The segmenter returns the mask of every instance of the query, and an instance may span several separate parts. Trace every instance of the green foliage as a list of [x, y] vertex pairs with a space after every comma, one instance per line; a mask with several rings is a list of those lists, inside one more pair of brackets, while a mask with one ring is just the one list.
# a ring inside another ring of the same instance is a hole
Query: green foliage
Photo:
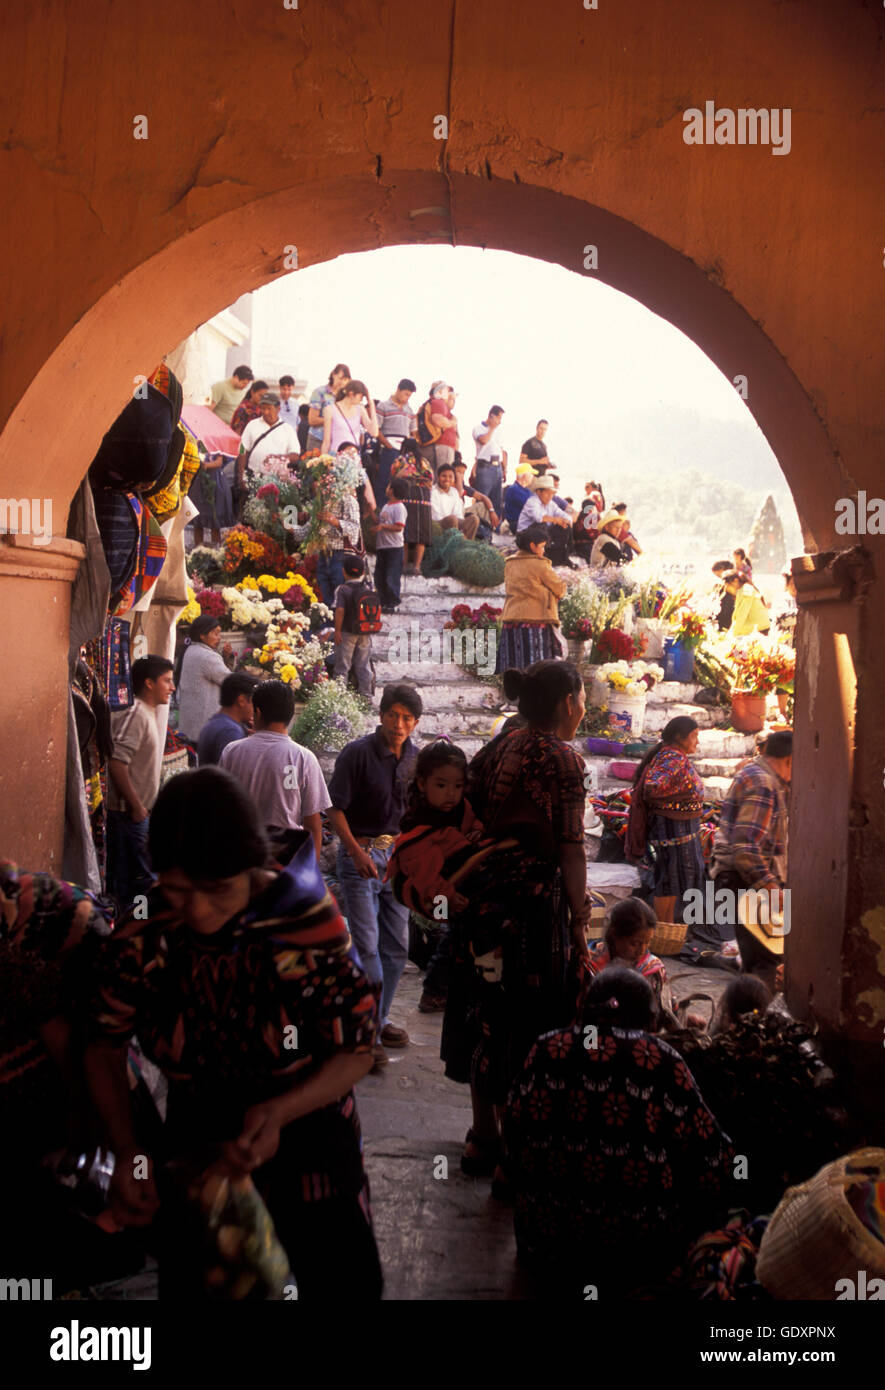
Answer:
[[427, 578], [443, 576], [450, 573], [449, 565], [454, 551], [467, 543], [461, 532], [456, 528], [452, 528], [433, 541], [430, 547], [426, 549], [422, 565], [422, 574]]
[[192, 579], [200, 581], [193, 587], [204, 588], [223, 582], [228, 584], [231, 578], [222, 570], [223, 547], [200, 546], [192, 549], [187, 556], [187, 570]]
[[339, 751], [349, 742], [363, 733], [371, 712], [371, 702], [350, 690], [341, 680], [332, 680], [317, 686], [297, 716], [290, 729], [290, 735], [295, 741], [317, 753], [324, 751]]
[[504, 558], [491, 544], [467, 540], [452, 553], [449, 563], [450, 572], [457, 579], [478, 588], [488, 588], [497, 587], [504, 583], [505, 565]]
[[629, 596], [618, 587], [612, 594], [588, 577], [582, 577], [572, 585], [560, 601], [559, 608], [560, 625], [565, 636], [581, 635], [582, 629], [579, 625], [585, 620], [590, 624], [591, 640], [595, 642], [605, 629], [619, 627], [629, 602]]

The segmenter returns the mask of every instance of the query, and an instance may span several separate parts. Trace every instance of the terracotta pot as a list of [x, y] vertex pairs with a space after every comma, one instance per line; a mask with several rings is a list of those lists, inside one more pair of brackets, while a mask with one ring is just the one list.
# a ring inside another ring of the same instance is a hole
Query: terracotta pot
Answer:
[[785, 717], [787, 713], [788, 703], [790, 697], [788, 692], [777, 691], [777, 697], [778, 707], [781, 715]]
[[732, 695], [732, 725], [736, 730], [747, 733], [757, 733], [764, 727], [766, 704], [766, 696], [752, 691], [733, 690]]

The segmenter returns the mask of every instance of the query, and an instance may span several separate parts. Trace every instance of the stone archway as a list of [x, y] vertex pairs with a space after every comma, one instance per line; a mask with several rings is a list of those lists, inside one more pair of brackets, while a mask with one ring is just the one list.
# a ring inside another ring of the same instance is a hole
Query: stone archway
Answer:
[[[297, 244], [301, 266], [347, 251], [421, 240], [498, 246], [582, 269], [584, 246], [598, 246], [599, 274], [689, 334], [729, 377], [747, 375], [751, 407], [792, 486], [810, 552], [801, 567], [803, 684], [798, 693], [792, 868], [797, 939], [791, 955], [791, 1003], [815, 1010], [872, 1086], [881, 1068], [885, 997], [885, 725], [881, 718], [885, 651], [871, 618], [885, 609], [885, 541], [876, 535], [840, 557], [832, 520], [838, 497], [881, 492], [881, 188], [873, 179], [881, 147], [882, 9], [860, 0], [835, 8], [755, 0], [730, 8], [686, 0], [676, 15], [649, 0], [628, 6], [558, 7], [545, 14], [454, 4], [422, 15], [420, 43], [407, 0], [389, 0], [379, 12], [352, 5], [248, 13], [203, 0], [185, 6], [165, 44], [118, 6], [94, 5], [87, 24], [69, 0], [15, 13], [1, 61], [12, 136], [3, 147], [12, 196], [4, 220], [5, 335], [0, 348], [0, 496], [51, 498], [55, 533], [107, 422], [124, 403], [134, 377], [224, 304], [282, 271], [285, 246]], [[0, 542], [0, 654], [7, 751], [0, 765], [0, 845], [25, 863], [56, 867], [61, 835], [68, 591], [77, 549], [63, 540], [38, 549], [19, 536]], [[713, 96], [721, 105], [793, 108], [793, 144], [788, 159], [767, 150], [685, 146], [682, 113]], [[150, 106], [151, 139], [133, 142], [133, 117]], [[447, 113], [448, 140], [434, 139], [438, 113]], [[36, 54], [45, 80], [28, 88]]]

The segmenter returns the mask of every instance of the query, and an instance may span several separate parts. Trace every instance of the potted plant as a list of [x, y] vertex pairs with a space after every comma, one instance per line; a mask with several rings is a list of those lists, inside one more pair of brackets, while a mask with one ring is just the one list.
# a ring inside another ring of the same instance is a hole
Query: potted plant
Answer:
[[635, 614], [634, 631], [646, 638], [644, 653], [650, 660], [663, 657], [663, 644], [667, 628], [666, 619], [660, 616], [660, 612], [667, 595], [666, 587], [657, 579], [651, 579], [638, 586], [634, 598], [634, 610]]
[[793, 681], [795, 670], [795, 653], [788, 646], [770, 638], [758, 637], [751, 639], [743, 639], [734, 646], [729, 656], [736, 680], [732, 692], [732, 723], [735, 729], [748, 733], [758, 733], [764, 726], [767, 695]]

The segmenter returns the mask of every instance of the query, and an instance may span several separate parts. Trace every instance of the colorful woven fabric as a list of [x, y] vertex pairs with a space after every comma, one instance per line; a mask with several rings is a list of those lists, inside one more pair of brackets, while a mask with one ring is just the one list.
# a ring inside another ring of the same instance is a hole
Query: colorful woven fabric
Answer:
[[130, 580], [119, 596], [116, 604], [111, 599], [113, 616], [119, 617], [129, 611], [148, 591], [156, 581], [164, 564], [167, 551], [167, 542], [157, 521], [142, 500], [134, 495], [128, 494], [129, 503], [138, 521], [139, 532], [135, 568]]
[[183, 499], [188, 493], [201, 467], [201, 457], [198, 442], [195, 437], [185, 425], [180, 422], [178, 427], [184, 436], [184, 448], [174, 477], [165, 487], [146, 496], [146, 504], [158, 522], [162, 523], [176, 514]]
[[724, 1228], [704, 1234], [691, 1248], [685, 1261], [684, 1280], [695, 1297], [701, 1300], [740, 1301], [767, 1299], [768, 1295], [755, 1278], [757, 1253], [770, 1218], [763, 1216], [751, 1219], [745, 1210], [733, 1215]]
[[100, 661], [99, 674], [103, 685], [109, 708], [113, 712], [130, 708], [134, 699], [131, 681], [130, 654], [130, 623], [124, 619], [109, 616], [100, 643]]

